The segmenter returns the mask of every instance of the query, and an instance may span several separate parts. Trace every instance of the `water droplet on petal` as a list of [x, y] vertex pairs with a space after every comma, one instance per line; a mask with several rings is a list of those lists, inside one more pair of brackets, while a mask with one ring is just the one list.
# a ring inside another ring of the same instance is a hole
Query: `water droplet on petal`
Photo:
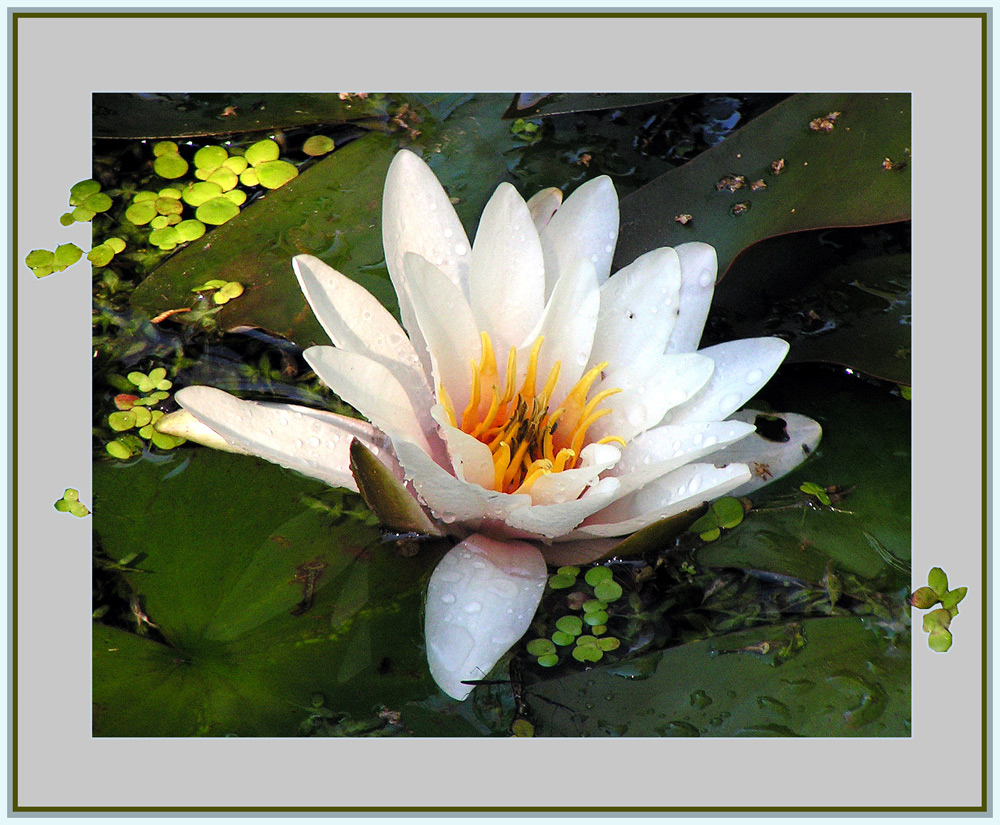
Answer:
[[644, 407], [638, 405], [635, 406], [628, 412], [627, 417], [628, 422], [634, 427], [640, 427], [645, 423], [646, 417], [646, 412]]
[[462, 256], [466, 254], [468, 250], [465, 245], [460, 243], [455, 245], [454, 250], [456, 255]]
[[441, 596], [441, 601], [446, 604], [450, 604], [455, 602], [456, 598], [452, 593], [446, 593]]
[[713, 275], [710, 271], [706, 270], [701, 273], [699, 280], [699, 285], [704, 288], [706, 288], [713, 284], [715, 279]]
[[320, 439], [314, 436], [309, 439], [310, 446], [314, 447], [318, 447], [320, 444]]
[[753, 369], [747, 374], [746, 379], [747, 384], [751, 384], [752, 385], [758, 383], [762, 379], [763, 375], [762, 370], [758, 369]]
[[478, 602], [470, 602], [464, 608], [465, 612], [472, 614], [480, 612], [482, 609], [482, 605]]
[[443, 234], [445, 238], [451, 238], [454, 234], [452, 229], [450, 227], [444, 229]]
[[724, 411], [725, 414], [734, 409], [739, 405], [740, 397], [737, 393], [728, 393], [719, 400], [719, 409]]

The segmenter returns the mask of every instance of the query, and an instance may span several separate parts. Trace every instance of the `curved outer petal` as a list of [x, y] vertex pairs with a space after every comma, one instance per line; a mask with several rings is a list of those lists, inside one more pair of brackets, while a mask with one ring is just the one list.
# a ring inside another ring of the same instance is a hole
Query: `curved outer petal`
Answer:
[[609, 398], [605, 404], [613, 411], [594, 423], [589, 432], [592, 439], [616, 435], [628, 442], [640, 433], [657, 426], [671, 410], [694, 396], [711, 378], [714, 368], [714, 361], [698, 353], [666, 354], [647, 358], [617, 369], [609, 368], [594, 392], [609, 388], [620, 388], [622, 392]]
[[[304, 358], [333, 392], [361, 413], [395, 443], [401, 439], [415, 442], [429, 455], [433, 453], [446, 461], [445, 451], [435, 432], [429, 431], [414, 409], [403, 387], [387, 368], [378, 362], [361, 355], [332, 347], [313, 347], [303, 351]], [[436, 429], [429, 410], [425, 410], [424, 415]]]
[[610, 555], [616, 546], [621, 543], [620, 539], [592, 538], [579, 540], [559, 541], [551, 545], [544, 546], [540, 549], [548, 565], [557, 567], [562, 566], [588, 564], [602, 559]]
[[407, 251], [420, 255], [435, 265], [464, 292], [466, 286], [470, 246], [465, 232], [445, 191], [429, 167], [411, 151], [403, 150], [395, 155], [388, 170], [383, 197], [382, 224], [383, 243], [387, 268], [399, 301], [402, 322], [426, 370], [430, 375], [430, 364], [422, 337], [416, 326], [414, 314], [406, 288], [406, 275], [402, 260]]
[[468, 302], [458, 287], [451, 283], [439, 269], [418, 255], [408, 252], [404, 259], [404, 267], [407, 272], [409, 296], [416, 320], [428, 348], [435, 380], [445, 388], [459, 416], [468, 403], [471, 389], [472, 359], [479, 359], [481, 351], [481, 340]]
[[744, 496], [792, 471], [816, 450], [822, 436], [822, 429], [819, 423], [808, 417], [794, 413], [764, 413], [752, 410], [742, 410], [731, 417], [731, 421], [747, 422], [751, 426], [758, 415], [776, 416], [784, 420], [788, 440], [783, 442], [770, 440], [757, 433], [712, 455], [713, 462], [719, 465], [731, 462], [743, 462], [749, 466], [752, 476], [748, 482], [731, 491], [731, 495]]
[[307, 255], [293, 257], [293, 267], [301, 288], [318, 320], [337, 347], [371, 358], [389, 369], [403, 386], [416, 410], [428, 409], [433, 403], [432, 392], [416, 351], [404, 331], [389, 312], [367, 290], [317, 258]]
[[699, 345], [714, 293], [714, 288], [718, 271], [717, 255], [715, 249], [708, 244], [693, 242], [675, 247], [681, 265], [681, 281], [678, 316], [667, 346], [667, 353], [681, 353], [695, 351]]
[[651, 354], [659, 355], [665, 352], [678, 312], [680, 284], [680, 260], [675, 250], [666, 247], [648, 252], [617, 272], [600, 286], [600, 310], [594, 343], [590, 358], [591, 365], [607, 361], [612, 367], [627, 364]]
[[616, 478], [606, 478], [600, 480], [578, 499], [558, 504], [531, 506], [513, 511], [506, 519], [509, 526], [549, 540], [556, 539], [568, 533], [585, 519], [605, 507], [614, 500], [620, 485], [620, 480]]
[[514, 511], [530, 506], [531, 498], [524, 494], [510, 495], [492, 491], [459, 479], [438, 465], [417, 445], [408, 441], [400, 440], [392, 442], [395, 452], [419, 498], [431, 511], [436, 518], [445, 524], [448, 532], [471, 532], [487, 521], [503, 524], [508, 521]]
[[748, 460], [734, 456], [726, 460], [720, 460], [721, 451], [726, 446], [745, 439], [755, 432], [753, 424], [733, 420], [722, 422], [702, 422], [683, 425], [665, 425], [642, 433], [629, 443], [623, 451], [621, 459], [608, 473], [622, 479], [623, 484], [620, 492], [622, 496], [642, 487], [659, 477], [710, 454], [716, 466]]
[[656, 521], [679, 514], [721, 496], [750, 479], [750, 471], [745, 464], [731, 464], [721, 468], [708, 464], [688, 464], [654, 481], [637, 491], [616, 501], [610, 506], [590, 519], [569, 537], [576, 539], [587, 536], [610, 537], [630, 534]]
[[544, 306], [545, 278], [542, 248], [527, 205], [511, 184], [503, 183], [497, 189], [485, 207], [477, 230], [469, 271], [469, 300], [479, 329], [489, 332], [499, 360], [504, 361], [510, 349], [521, 344], [538, 322]]
[[541, 231], [549, 222], [562, 203], [563, 194], [561, 190], [555, 187], [549, 187], [538, 192], [529, 199], [526, 204], [537, 231]]
[[700, 350], [698, 354], [712, 359], [716, 366], [710, 380], [694, 397], [669, 412], [665, 419], [667, 423], [719, 420], [726, 418], [757, 393], [767, 382], [787, 355], [789, 344], [780, 338], [758, 338], [734, 340]]
[[581, 258], [589, 260], [594, 266], [599, 284], [608, 278], [619, 226], [619, 211], [618, 198], [613, 184], [608, 176], [601, 176], [579, 186], [559, 209], [540, 233], [545, 262], [546, 296], [552, 293], [560, 277]]
[[357, 492], [357, 487], [350, 470], [350, 446], [352, 439], [358, 438], [380, 459], [392, 458], [383, 435], [367, 422], [292, 405], [262, 403], [242, 400], [215, 388], [193, 385], [181, 390], [174, 396], [182, 407], [240, 451], [259, 457], [338, 487], [344, 487]]
[[430, 671], [435, 681], [446, 694], [458, 700], [464, 700], [474, 687], [462, 682], [484, 679], [499, 659], [528, 629], [541, 598], [547, 578], [546, 565], [541, 553], [533, 545], [512, 541], [501, 541], [474, 534], [457, 545], [445, 555], [434, 570], [428, 586], [425, 619], [425, 634]]
[[539, 336], [546, 338], [538, 358], [538, 385], [543, 385], [554, 363], [559, 362], [561, 366], [558, 380], [552, 396], [553, 405], [557, 406], [581, 377], [590, 357], [600, 306], [600, 294], [592, 263], [588, 260], [581, 259], [565, 272], [556, 285], [538, 324], [518, 351], [518, 385], [526, 374], [530, 347]]

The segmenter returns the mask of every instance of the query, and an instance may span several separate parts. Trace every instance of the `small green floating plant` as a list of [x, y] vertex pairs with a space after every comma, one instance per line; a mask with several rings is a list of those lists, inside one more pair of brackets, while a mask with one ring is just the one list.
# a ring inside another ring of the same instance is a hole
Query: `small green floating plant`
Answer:
[[30, 268], [37, 278], [45, 277], [55, 272], [60, 272], [79, 261], [83, 255], [83, 251], [73, 243], [59, 245], [54, 251], [40, 249], [31, 251], [25, 258], [26, 265]]
[[[576, 590], [567, 596], [567, 604], [574, 612], [557, 618], [549, 638], [535, 638], [527, 643], [526, 650], [543, 667], [553, 667], [560, 662], [559, 648], [569, 649], [573, 658], [580, 663], [593, 663], [601, 660], [605, 653], [620, 648], [620, 639], [607, 635], [610, 605], [623, 595], [622, 587], [614, 580], [612, 571], [608, 567], [596, 566], [589, 569], [584, 576], [584, 583], [591, 588], [592, 596], [584, 590]], [[574, 566], [563, 566], [548, 581], [550, 590], [562, 590], [577, 587], [581, 568]]]
[[172, 383], [166, 377], [166, 369], [159, 367], [152, 370], [147, 374], [137, 371], [130, 372], [127, 377], [129, 383], [145, 396], [141, 397], [131, 393], [120, 393], [114, 400], [117, 410], [108, 416], [107, 423], [113, 431], [122, 435], [106, 444], [106, 452], [118, 460], [126, 460], [143, 451], [146, 441], [163, 450], [170, 450], [184, 443], [185, 439], [157, 431], [154, 425], [164, 414], [160, 409], [150, 409], [168, 399]]
[[[909, 601], [912, 606], [922, 610], [930, 610], [923, 618], [922, 629], [929, 634], [928, 643], [929, 647], [936, 652], [947, 652], [952, 645], [953, 639], [950, 629], [951, 621], [959, 614], [958, 605], [966, 596], [968, 588], [963, 586], [950, 591], [947, 576], [941, 568], [935, 567], [928, 573], [928, 585], [917, 589], [910, 597]], [[939, 608], [931, 610], [936, 604], [940, 604]]]
[[108, 211], [113, 203], [112, 199], [108, 194], [101, 191], [101, 184], [95, 180], [89, 179], [77, 183], [70, 188], [69, 205], [73, 207], [72, 211], [63, 214], [58, 221], [64, 226], [69, 226], [76, 222], [90, 222], [96, 214]]
[[67, 512], [79, 518], [85, 517], [90, 511], [83, 503], [79, 501], [79, 494], [78, 490], [71, 488], [66, 488], [63, 497], [54, 503], [54, 508], [60, 512]]
[[731, 529], [739, 525], [743, 520], [746, 512], [741, 500], [731, 497], [724, 497], [713, 502], [706, 514], [697, 520], [687, 529], [691, 532], [697, 533], [701, 539], [707, 542], [715, 540], [719, 538], [723, 529]]

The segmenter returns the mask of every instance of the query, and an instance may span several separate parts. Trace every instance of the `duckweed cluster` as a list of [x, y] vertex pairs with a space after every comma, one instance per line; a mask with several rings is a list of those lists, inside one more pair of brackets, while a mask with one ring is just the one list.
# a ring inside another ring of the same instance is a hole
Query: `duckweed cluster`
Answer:
[[161, 433], [155, 429], [155, 424], [164, 414], [162, 410], [155, 408], [168, 399], [172, 383], [166, 377], [166, 369], [160, 367], [152, 369], [148, 374], [137, 371], [130, 372], [127, 377], [129, 383], [145, 396], [141, 397], [131, 393], [121, 393], [113, 399], [117, 410], [108, 416], [107, 422], [112, 431], [124, 434], [106, 444], [107, 453], [118, 460], [126, 460], [144, 451], [146, 441], [163, 450], [170, 450], [184, 443], [185, 439]]
[[85, 517], [90, 511], [83, 503], [79, 501], [79, 494], [78, 490], [71, 488], [66, 488], [63, 497], [54, 503], [54, 508], [60, 512], [67, 512], [79, 518]]
[[69, 205], [74, 208], [60, 217], [60, 223], [64, 226], [69, 226], [76, 222], [90, 222], [96, 214], [108, 211], [113, 203], [112, 198], [106, 193], [102, 192], [100, 183], [91, 179], [77, 182], [70, 190]]
[[940, 567], [934, 567], [928, 574], [928, 585], [917, 589], [910, 597], [910, 604], [918, 609], [927, 610], [940, 603], [940, 608], [932, 610], [924, 615], [922, 625], [923, 631], [929, 634], [928, 643], [929, 647], [936, 652], [947, 652], [953, 644], [953, 637], [950, 631], [951, 621], [959, 614], [958, 605], [967, 595], [968, 588], [963, 586], [950, 591], [946, 573]]
[[713, 502], [706, 514], [697, 520], [688, 528], [690, 532], [697, 533], [703, 541], [713, 541], [719, 538], [723, 529], [731, 529], [739, 525], [744, 520], [745, 508], [740, 500], [732, 497], [724, 497]]
[[[572, 658], [581, 663], [592, 663], [600, 661], [605, 653], [618, 649], [621, 643], [617, 637], [607, 635], [610, 605], [622, 597], [623, 589], [614, 579], [612, 571], [603, 565], [589, 568], [584, 576], [584, 583], [591, 589], [592, 595], [581, 589], [570, 594], [565, 603], [575, 612], [556, 618], [553, 629], [548, 638], [535, 638], [527, 643], [526, 650], [543, 667], [552, 667], [560, 663], [560, 649], [568, 649]], [[580, 567], [564, 565], [548, 581], [550, 590], [562, 590], [579, 586]]]
[[72, 242], [58, 246], [54, 251], [40, 249], [31, 251], [25, 258], [26, 265], [30, 268], [37, 278], [45, 277], [55, 272], [61, 272], [78, 261], [83, 255], [82, 250]]

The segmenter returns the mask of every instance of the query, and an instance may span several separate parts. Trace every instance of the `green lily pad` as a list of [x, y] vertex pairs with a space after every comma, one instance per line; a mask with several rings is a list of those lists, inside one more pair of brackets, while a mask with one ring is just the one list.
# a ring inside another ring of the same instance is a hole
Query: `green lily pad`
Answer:
[[503, 117], [509, 119], [531, 117], [541, 117], [572, 113], [605, 111], [663, 102], [682, 97], [680, 93], [667, 94], [653, 93], [551, 93], [547, 94], [521, 94], [515, 95]]
[[[621, 201], [621, 231], [613, 265], [618, 269], [651, 249], [694, 241], [708, 242], [717, 249], [721, 277], [739, 253], [758, 241], [785, 233], [832, 226], [861, 226], [905, 220], [910, 217], [910, 169], [907, 155], [911, 143], [909, 94], [797, 94], [761, 115], [720, 144], [643, 187]], [[841, 112], [831, 132], [811, 131], [809, 122], [833, 112]], [[753, 207], [734, 217], [733, 205], [747, 202]], [[900, 164], [890, 171], [882, 167], [887, 156]], [[686, 225], [676, 222], [674, 217], [687, 213], [693, 217]], [[744, 179], [738, 190], [725, 182], [734, 178]], [[780, 174], [773, 174], [772, 165], [784, 160]], [[754, 189], [756, 181], [763, 181], [767, 187]]]
[[[650, 663], [641, 679], [618, 676], [621, 665], [598, 666], [583, 673], [568, 673], [537, 684], [526, 693], [539, 736], [672, 736], [680, 725], [693, 736], [909, 736], [910, 705], [909, 658], [907, 649], [898, 649], [854, 616], [812, 619], [797, 625], [767, 627], [680, 646], [634, 659], [631, 664]], [[654, 709], [651, 713], [635, 714], [635, 708]], [[599, 715], [586, 709], [599, 704]], [[783, 659], [781, 650], [795, 650]]]
[[[424, 554], [408, 560], [379, 544], [378, 533], [349, 518], [338, 522], [302, 504], [302, 494], [322, 494], [323, 485], [252, 458], [196, 449], [181, 475], [174, 464], [95, 465], [95, 496], [116, 505], [104, 509], [95, 528], [108, 555], [117, 559], [133, 549], [136, 525], [150, 509], [171, 514], [171, 530], [144, 535], [142, 562], [134, 562], [135, 571], [123, 573], [163, 642], [97, 624], [94, 636], [94, 731], [97, 736], [294, 735], [316, 691], [322, 692], [331, 708], [358, 715], [370, 714], [372, 703], [399, 704], [416, 689], [431, 692], [420, 642], [421, 583], [435, 560]], [[232, 496], [234, 476], [248, 482], [236, 499]]]
[[335, 147], [333, 139], [325, 135], [313, 135], [304, 142], [303, 147], [303, 152], [308, 155], [313, 156], [318, 156], [326, 154], [332, 151]]
[[200, 205], [196, 211], [196, 219], [206, 224], [219, 225], [226, 223], [240, 214], [240, 208], [227, 198], [223, 197], [216, 197]]
[[283, 186], [297, 176], [298, 172], [295, 166], [287, 161], [275, 160], [257, 164], [254, 168], [260, 185], [268, 189], [276, 189]]
[[182, 177], [186, 174], [189, 167], [187, 161], [176, 152], [172, 153], [167, 152], [158, 156], [154, 162], [154, 171], [161, 177], [169, 179], [176, 179]]

